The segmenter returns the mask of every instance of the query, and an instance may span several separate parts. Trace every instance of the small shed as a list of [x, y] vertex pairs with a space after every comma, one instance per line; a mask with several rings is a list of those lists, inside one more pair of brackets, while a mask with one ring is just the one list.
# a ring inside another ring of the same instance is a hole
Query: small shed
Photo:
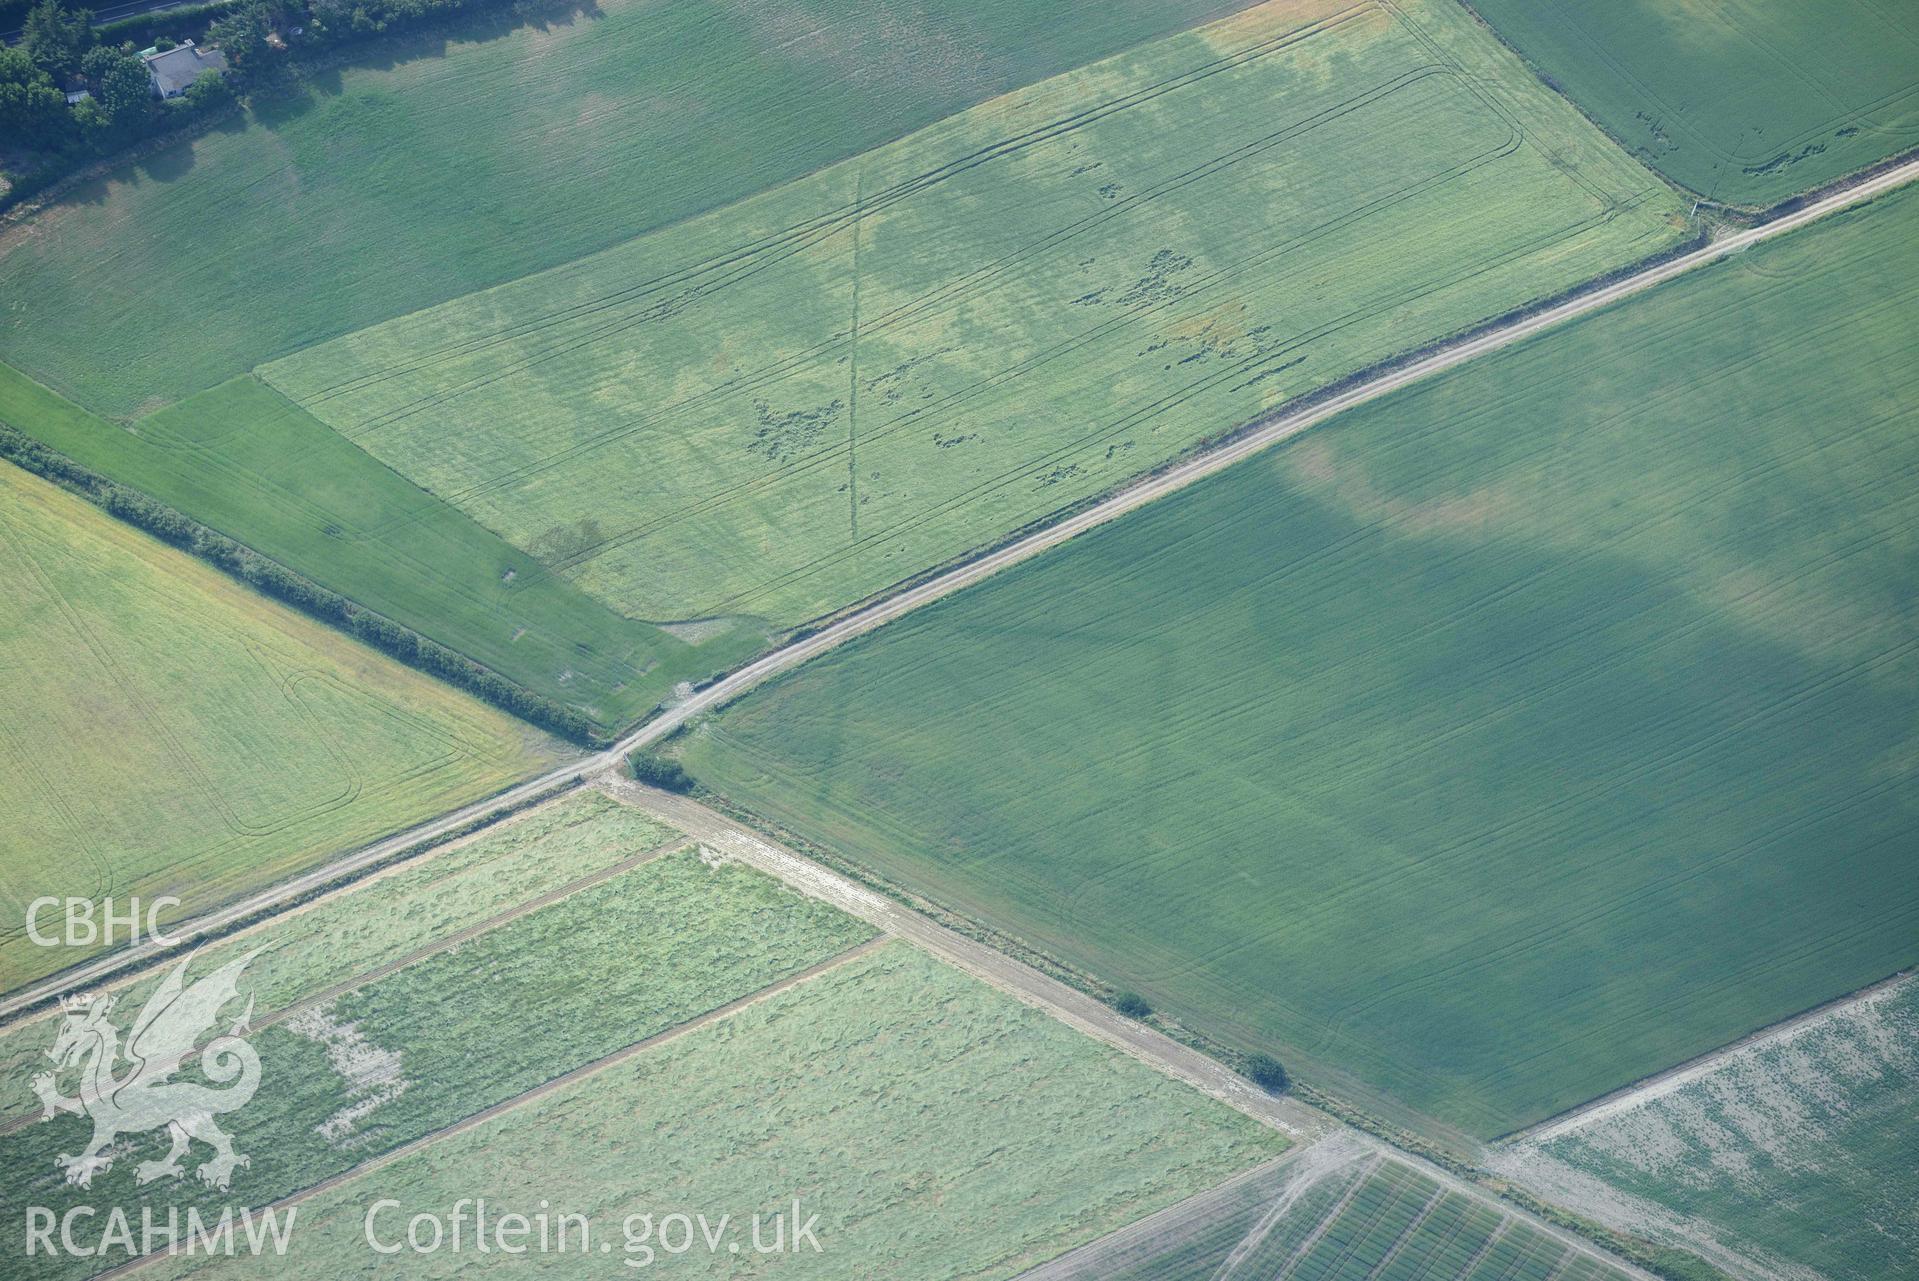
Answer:
[[226, 57], [217, 49], [201, 49], [190, 39], [175, 48], [163, 51], [152, 49], [144, 51], [141, 55], [149, 71], [155, 94], [162, 99], [178, 98], [205, 70], [227, 71]]

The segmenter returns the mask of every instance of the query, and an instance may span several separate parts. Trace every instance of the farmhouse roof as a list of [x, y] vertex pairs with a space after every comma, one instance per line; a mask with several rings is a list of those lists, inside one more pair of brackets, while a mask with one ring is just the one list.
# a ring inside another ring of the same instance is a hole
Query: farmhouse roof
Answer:
[[142, 54], [150, 73], [155, 90], [163, 98], [177, 97], [205, 70], [225, 71], [228, 63], [219, 49], [200, 49], [189, 40], [174, 49]]

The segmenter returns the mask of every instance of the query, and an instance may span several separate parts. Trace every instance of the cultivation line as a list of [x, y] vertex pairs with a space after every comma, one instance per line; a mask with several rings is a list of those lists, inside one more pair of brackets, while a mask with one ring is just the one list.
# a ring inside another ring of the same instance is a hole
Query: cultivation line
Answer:
[[[1773, 238], [1864, 203], [1919, 178], [1919, 161], [1914, 159], [1757, 226], [1724, 235], [1695, 250], [1651, 266], [1563, 302], [1459, 340], [1308, 407], [1281, 414], [1175, 466], [1140, 481], [1083, 510], [860, 609], [819, 630], [781, 646], [652, 718], [600, 753], [560, 767], [499, 794], [372, 845], [286, 883], [175, 927], [175, 937], [188, 941], [323, 887], [328, 881], [395, 857], [417, 842], [434, 838], [496, 810], [523, 803], [546, 788], [617, 767], [626, 754], [662, 739], [695, 718], [837, 646], [1064, 543], [1071, 538], [1196, 483], [1351, 409], [1520, 342]], [[0, 999], [0, 1021], [165, 951], [145, 943], [76, 966]]]

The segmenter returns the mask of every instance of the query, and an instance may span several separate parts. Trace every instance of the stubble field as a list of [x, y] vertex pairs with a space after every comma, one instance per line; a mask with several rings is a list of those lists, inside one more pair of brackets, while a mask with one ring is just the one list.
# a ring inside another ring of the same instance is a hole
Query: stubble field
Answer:
[[1625, 1273], [1543, 1232], [1494, 1203], [1447, 1188], [1423, 1172], [1338, 1136], [1322, 1141], [1261, 1181], [1257, 1191], [1209, 1222], [1182, 1223], [1125, 1251], [1108, 1254], [1099, 1242], [1048, 1270], [1045, 1281], [1346, 1281], [1622, 1281]]
[[1919, 985], [1910, 980], [1743, 1047], [1685, 1078], [1503, 1148], [1494, 1166], [1536, 1192], [1614, 1227], [1695, 1251], [1710, 1259], [1726, 1251], [1740, 1262], [1726, 1270], [1789, 1279], [1810, 1268], [1828, 1279], [1919, 1275], [1919, 1169], [1912, 1160], [1911, 1138], [1919, 1129]]

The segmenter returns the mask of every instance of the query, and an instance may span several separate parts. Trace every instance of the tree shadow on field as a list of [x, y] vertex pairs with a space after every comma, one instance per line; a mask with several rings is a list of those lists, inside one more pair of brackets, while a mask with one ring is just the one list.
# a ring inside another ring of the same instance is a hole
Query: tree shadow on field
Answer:
[[197, 139], [192, 139], [135, 159], [132, 166], [141, 178], [161, 182], [176, 181], [191, 172], [196, 165], [195, 146]]
[[171, 183], [191, 173], [198, 162], [197, 148], [204, 138], [215, 133], [241, 133], [249, 126], [245, 113], [237, 110], [185, 137], [161, 146], [149, 141], [144, 150], [109, 164], [108, 168], [94, 176], [76, 179], [60, 191], [55, 206], [105, 205], [111, 196], [115, 184], [137, 184], [144, 181]]
[[289, 67], [272, 82], [255, 88], [250, 104], [251, 118], [270, 130], [282, 127], [343, 90], [343, 73], [348, 70], [391, 71], [418, 60], [445, 57], [453, 44], [473, 44], [518, 37], [526, 30], [545, 32], [606, 16], [596, 0], [517, 0], [512, 4], [453, 16], [443, 22], [342, 49], [325, 60]]

